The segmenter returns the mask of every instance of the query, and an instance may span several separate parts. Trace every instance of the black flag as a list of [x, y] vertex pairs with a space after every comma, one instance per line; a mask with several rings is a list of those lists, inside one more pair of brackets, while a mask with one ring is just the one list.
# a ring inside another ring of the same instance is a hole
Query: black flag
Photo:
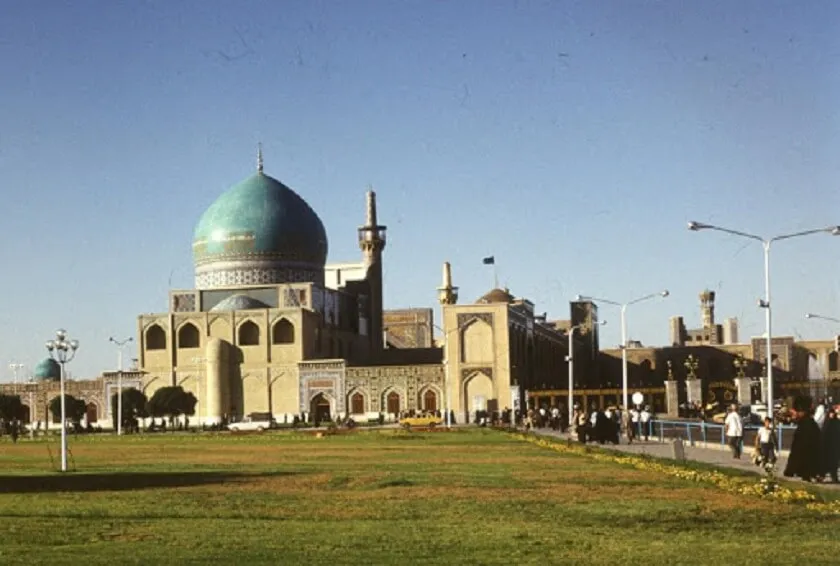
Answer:
[[482, 263], [485, 265], [495, 265], [495, 260], [494, 256], [491, 256], [483, 258]]

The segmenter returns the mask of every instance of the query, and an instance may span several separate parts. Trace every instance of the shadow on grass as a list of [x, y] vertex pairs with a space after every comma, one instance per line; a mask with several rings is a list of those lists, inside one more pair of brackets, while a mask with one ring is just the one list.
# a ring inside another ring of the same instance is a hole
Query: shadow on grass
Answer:
[[0, 494], [7, 493], [85, 492], [114, 491], [130, 491], [147, 489], [189, 487], [215, 484], [252, 479], [258, 477], [296, 475], [296, 472], [274, 472], [262, 474], [249, 474], [232, 472], [126, 472], [124, 473], [102, 473], [24, 476], [25, 475], [0, 475]]

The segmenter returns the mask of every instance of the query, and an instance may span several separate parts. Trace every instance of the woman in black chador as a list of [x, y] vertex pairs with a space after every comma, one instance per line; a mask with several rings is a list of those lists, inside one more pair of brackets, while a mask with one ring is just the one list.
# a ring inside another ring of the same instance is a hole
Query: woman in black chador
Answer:
[[821, 433], [819, 427], [814, 420], [811, 413], [811, 397], [797, 397], [793, 404], [793, 411], [797, 424], [787, 464], [783, 474], [787, 477], [798, 476], [804, 480], [809, 481], [822, 475], [823, 463], [821, 457]]
[[822, 446], [824, 467], [823, 473], [827, 476], [831, 478], [834, 483], [838, 483], [838, 467], [840, 467], [840, 420], [834, 407], [830, 407], [828, 411], [822, 430], [823, 442]]

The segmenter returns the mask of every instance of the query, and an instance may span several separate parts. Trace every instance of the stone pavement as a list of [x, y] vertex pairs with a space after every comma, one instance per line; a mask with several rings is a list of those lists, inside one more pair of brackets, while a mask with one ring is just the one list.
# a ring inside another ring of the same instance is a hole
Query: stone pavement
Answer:
[[[764, 469], [753, 464], [752, 459], [753, 447], [746, 447], [740, 459], [735, 459], [727, 447], [722, 447], [718, 445], [701, 446], [697, 445], [691, 446], [686, 443], [684, 449], [686, 460], [696, 461], [722, 467], [732, 468], [751, 473], [764, 474]], [[591, 443], [587, 445], [609, 450], [668, 459], [674, 459], [672, 442], [668, 440], [664, 442], [652, 439], [648, 441], [637, 441], [629, 445], [623, 437], [620, 445]], [[784, 478], [782, 474], [787, 462], [787, 451], [783, 451], [778, 458], [776, 466], [778, 479], [801, 482], [799, 478]], [[549, 429], [534, 429], [533, 432], [539, 435], [554, 437], [566, 440], [575, 437]], [[840, 489], [840, 484], [829, 483], [814, 484], [829, 489]]]

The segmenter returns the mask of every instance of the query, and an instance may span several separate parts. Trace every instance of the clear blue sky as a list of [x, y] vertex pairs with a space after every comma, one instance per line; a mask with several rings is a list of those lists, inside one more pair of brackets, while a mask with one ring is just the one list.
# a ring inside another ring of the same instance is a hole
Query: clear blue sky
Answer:
[[[630, 336], [651, 345], [668, 342], [668, 316], [683, 313], [690, 328], [699, 324], [698, 292], [707, 287], [719, 291], [718, 317], [738, 316], [744, 338], [763, 333], [763, 315], [754, 303], [763, 291], [761, 246], [713, 233], [689, 233], [685, 221], [695, 219], [769, 235], [840, 223], [840, 104], [840, 5], [834, 2], [529, 2], [473, 1], [55, 2], [5, 2], [0, 19], [0, 190], [4, 209], [0, 250], [0, 377], [11, 379], [7, 361], [18, 360], [31, 368], [46, 353], [42, 344], [61, 325], [82, 342], [72, 375], [87, 378], [116, 365], [116, 351], [107, 338], [135, 336], [138, 313], [165, 311], [167, 287], [192, 287], [191, 235], [199, 215], [222, 191], [253, 172], [256, 143], [264, 142], [266, 172], [296, 189], [317, 210], [328, 230], [331, 262], [359, 258], [354, 229], [362, 221], [366, 185], [378, 190], [381, 221], [389, 226], [386, 267], [387, 307], [434, 306], [442, 262], [449, 259], [464, 301], [472, 301], [492, 287], [493, 275], [480, 258], [494, 254], [501, 282], [554, 318], [566, 318], [569, 300], [582, 293], [624, 301], [668, 287], [672, 297], [631, 308]], [[775, 333], [827, 339], [840, 328], [804, 320], [806, 310], [840, 317], [836, 263], [840, 255], [840, 239], [820, 236], [780, 244], [773, 255]], [[618, 313], [605, 307], [604, 346], [618, 344]]]

